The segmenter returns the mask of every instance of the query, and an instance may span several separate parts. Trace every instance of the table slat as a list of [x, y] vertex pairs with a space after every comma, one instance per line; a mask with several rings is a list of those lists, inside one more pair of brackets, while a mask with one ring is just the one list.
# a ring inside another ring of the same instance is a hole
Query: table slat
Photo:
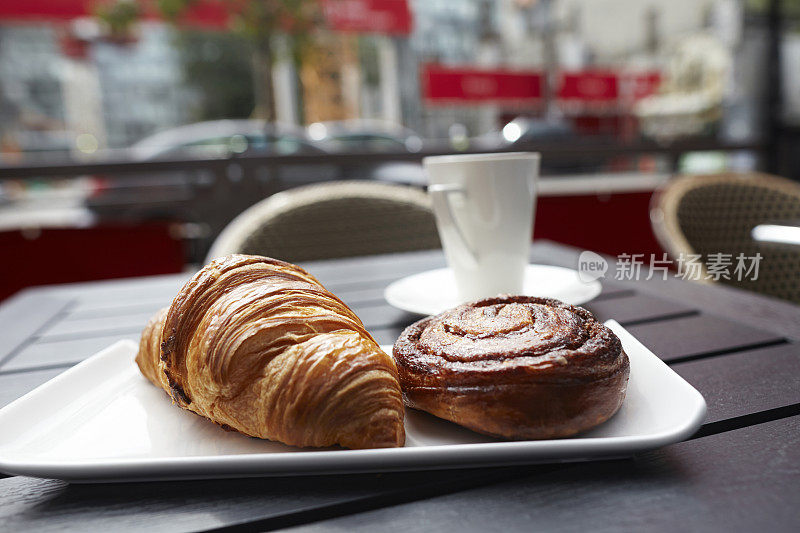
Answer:
[[602, 321], [613, 319], [623, 325], [631, 323], [696, 312], [693, 308], [687, 305], [643, 294], [634, 293], [628, 296], [602, 299], [584, 304], [582, 305], [591, 311]]
[[626, 329], [664, 361], [669, 361], [712, 354], [751, 347], [755, 348], [765, 344], [783, 342], [784, 338], [764, 329], [758, 329], [739, 323], [706, 314], [629, 326]]
[[800, 344], [785, 344], [716, 357], [675, 364], [671, 367], [702, 393], [708, 405], [708, 412], [705, 422], [710, 423], [790, 405], [800, 404]]
[[531, 476], [421, 501], [393, 506], [307, 525], [290, 531], [346, 531], [350, 533], [362, 531], [402, 532], [415, 531], [447, 532], [522, 531], [657, 531], [795, 532], [800, 521], [800, 493], [797, 489], [800, 478], [800, 416], [784, 419], [677, 444], [627, 460], [601, 462], [569, 467], [547, 472], [534, 469]]
[[121, 316], [115, 316], [72, 319], [68, 316], [45, 329], [37, 338], [44, 340], [49, 338], [74, 337], [91, 337], [100, 336], [107, 332], [130, 331], [141, 331], [154, 313], [148, 312], [138, 312], [140, 313]]
[[326, 286], [336, 286], [337, 282], [343, 281], [350, 282], [354, 280], [393, 280], [432, 269], [441, 268], [447, 266], [441, 250], [433, 250], [405, 253], [340, 259], [333, 261], [301, 262], [301, 266], [307, 270]]
[[137, 304], [141, 302], [162, 298], [166, 295], [174, 295], [190, 276], [186, 274], [172, 274], [174, 275], [148, 277], [119, 280], [110, 280], [60, 285], [36, 288], [35, 290], [65, 297], [77, 299], [77, 305], [93, 306], [104, 306], [118, 302], [123, 305]]
[[[0, 408], [21, 397], [64, 371], [64, 368], [55, 368], [51, 369], [41, 369], [24, 372], [0, 374]], [[0, 503], [2, 503], [2, 498], [0, 498]]]
[[405, 327], [397, 326], [396, 327], [376, 328], [370, 328], [369, 331], [379, 344], [383, 345], [387, 344], [392, 346], [402, 332]]
[[[7, 531], [54, 531], [77, 527], [83, 531], [135, 531], [150, 530], [175, 532], [203, 530], [271, 518], [276, 519], [332, 506], [347, 506], [356, 510], [363, 508], [364, 502], [390, 499], [393, 494], [403, 494], [432, 483], [442, 491], [451, 491], [487, 477], [487, 470], [441, 472], [434, 481], [427, 472], [277, 478], [85, 485], [69, 484], [62, 481], [17, 477], [0, 479], [0, 492], [3, 496], [3, 503], [0, 507], [0, 525]], [[514, 475], [507, 468], [503, 475]]]
[[165, 294], [161, 297], [149, 300], [144, 300], [131, 304], [124, 302], [106, 302], [105, 304], [93, 305], [88, 305], [78, 302], [70, 308], [68, 315], [68, 319], [85, 319], [115, 317], [122, 317], [130, 315], [153, 314], [159, 309], [168, 305], [174, 295], [169, 295]]
[[42, 292], [24, 292], [4, 302], [0, 309], [0, 324], [2, 324], [2, 334], [0, 334], [0, 364], [17, 350], [55, 318], [72, 303], [72, 299], [55, 296]]
[[52, 342], [35, 342], [28, 345], [12, 358], [0, 367], [0, 374], [7, 371], [57, 365], [66, 367], [79, 362], [95, 354], [119, 340], [129, 339], [138, 342], [140, 333], [128, 333], [128, 334], [96, 336], [85, 338]]

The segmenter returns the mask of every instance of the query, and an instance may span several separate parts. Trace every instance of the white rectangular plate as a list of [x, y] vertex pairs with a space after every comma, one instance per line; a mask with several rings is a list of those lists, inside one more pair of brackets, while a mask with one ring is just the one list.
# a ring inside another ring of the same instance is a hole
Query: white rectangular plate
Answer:
[[554, 440], [505, 442], [486, 437], [419, 411], [407, 410], [406, 425], [407, 439], [405, 448], [361, 450], [325, 449], [301, 449], [225, 431], [203, 418], [172, 405], [168, 397], [142, 377], [133, 361], [138, 346], [130, 341], [120, 341], [74, 367], [0, 410], [0, 471], [9, 474], [61, 479], [78, 482], [176, 479], [390, 471], [574, 461], [623, 456], [683, 440], [698, 429], [707, 411], [703, 396], [615, 322], [605, 323], [619, 336], [632, 365], [626, 400], [618, 413], [606, 423], [578, 437]]

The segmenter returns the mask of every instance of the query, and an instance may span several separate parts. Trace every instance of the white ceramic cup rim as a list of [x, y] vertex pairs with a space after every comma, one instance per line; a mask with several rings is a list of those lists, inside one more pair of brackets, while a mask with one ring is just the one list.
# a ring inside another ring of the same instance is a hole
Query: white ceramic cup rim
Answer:
[[427, 165], [481, 162], [486, 162], [510, 160], [539, 160], [541, 155], [537, 152], [500, 152], [497, 153], [456, 154], [435, 156], [428, 156], [423, 159], [423, 164]]

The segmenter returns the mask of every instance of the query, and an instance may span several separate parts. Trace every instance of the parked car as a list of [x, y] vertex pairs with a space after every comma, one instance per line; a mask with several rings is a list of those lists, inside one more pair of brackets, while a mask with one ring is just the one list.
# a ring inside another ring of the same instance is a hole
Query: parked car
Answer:
[[[412, 130], [403, 126], [380, 120], [359, 119], [354, 120], [323, 122], [313, 123], [307, 127], [307, 135], [317, 146], [329, 153], [410, 153], [419, 152], [423, 146], [422, 138]], [[427, 183], [421, 164], [414, 162], [391, 161], [372, 164], [364, 163], [355, 168], [349, 168], [344, 171], [348, 179], [372, 179], [397, 183], [421, 185]]]
[[553, 142], [573, 138], [577, 135], [568, 123], [559, 119], [547, 119], [523, 117], [518, 117], [503, 126], [503, 128], [471, 139], [470, 146], [474, 148], [485, 149], [500, 149], [526, 145], [535, 142]]
[[[578, 144], [612, 142], [606, 136], [584, 135], [576, 131], [569, 122], [561, 118], [517, 117], [503, 126], [500, 130], [488, 133], [470, 140], [470, 148], [481, 150], [496, 150], [500, 149], [515, 150], [536, 150], [538, 145]], [[587, 168], [601, 168], [606, 162], [605, 157], [595, 157], [588, 159], [583, 158], [576, 161], [564, 159], [543, 159], [541, 165], [542, 172], [549, 174], [566, 174], [580, 172]]]
[[[255, 119], [206, 121], [182, 126], [158, 132], [139, 141], [127, 149], [130, 159], [137, 161], [202, 158], [227, 158], [245, 153], [279, 155], [323, 155], [327, 153], [308, 139], [303, 128], [284, 125], [278, 125]], [[171, 170], [124, 177], [96, 177], [95, 193], [87, 200], [87, 206], [102, 218], [113, 219], [124, 218], [138, 220], [165, 219], [192, 219], [197, 217], [196, 192], [198, 186], [209, 185], [200, 183], [197, 173]], [[320, 164], [285, 167], [270, 178], [274, 181], [261, 187], [266, 191], [330, 179], [338, 178], [338, 169], [324, 162]], [[253, 203], [261, 198], [253, 197]]]
[[[146, 161], [193, 158], [228, 158], [243, 154], [266, 155], [325, 155], [332, 152], [364, 151], [367, 145], [371, 151], [408, 150], [421, 145], [420, 139], [404, 128], [389, 128], [372, 122], [369, 129], [352, 123], [327, 123], [326, 130], [330, 134], [317, 139], [311, 138], [305, 128], [248, 119], [210, 121], [186, 125], [156, 133], [129, 147], [130, 158], [136, 161]], [[193, 220], [203, 216], [205, 207], [197, 207], [197, 188], [210, 186], [195, 172], [169, 170], [128, 177], [96, 177], [95, 191], [87, 201], [87, 206], [101, 218], [112, 219], [126, 218], [136, 220], [167, 219]], [[253, 203], [275, 191], [312, 183], [340, 179], [371, 179], [418, 184], [424, 180], [421, 165], [406, 162], [366, 164], [345, 167], [333, 164], [322, 157], [316, 160], [281, 166], [268, 173], [258, 173], [259, 181], [250, 185], [246, 198], [239, 198], [243, 193], [238, 193], [224, 208], [234, 209], [249, 202]], [[321, 131], [318, 126], [308, 131]]]
[[331, 153], [362, 152], [419, 152], [422, 148], [422, 140], [419, 135], [407, 128], [393, 123], [377, 120], [360, 119], [354, 120], [323, 122], [314, 123], [308, 126], [307, 131], [308, 136], [317, 146]]
[[131, 146], [130, 153], [133, 160], [146, 160], [187, 157], [225, 157], [235, 154], [247, 152], [264, 152], [281, 155], [300, 154], [320, 154], [325, 152], [308, 139], [303, 128], [286, 125], [274, 124], [255, 119], [239, 119], [237, 120], [220, 120], [195, 123], [159, 132], [143, 139]]

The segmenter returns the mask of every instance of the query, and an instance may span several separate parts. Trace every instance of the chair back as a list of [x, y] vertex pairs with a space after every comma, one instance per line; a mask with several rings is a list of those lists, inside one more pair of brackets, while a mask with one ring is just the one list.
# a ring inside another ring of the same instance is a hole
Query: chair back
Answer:
[[[676, 261], [682, 255], [699, 254], [707, 265], [710, 258], [727, 260], [729, 253], [732, 264], [728, 267], [731, 279], [714, 280], [800, 303], [800, 246], [761, 243], [752, 238], [751, 231], [756, 225], [772, 222], [800, 221], [800, 184], [781, 178], [759, 173], [725, 174], [681, 177], [668, 183], [654, 198], [651, 215], [654, 231], [661, 244]], [[735, 271], [739, 254], [749, 259], [760, 253], [758, 278], [753, 280], [746, 276], [741, 281]], [[703, 275], [708, 278], [711, 274], [703, 268]], [[724, 254], [723, 256], [709, 257], [713, 254]]]
[[207, 260], [231, 253], [242, 253], [263, 255], [294, 262], [439, 248], [440, 243], [428, 196], [421, 190], [406, 186], [364, 181], [338, 181], [297, 188], [276, 194], [250, 207], [234, 219], [221, 233], [211, 247]]

